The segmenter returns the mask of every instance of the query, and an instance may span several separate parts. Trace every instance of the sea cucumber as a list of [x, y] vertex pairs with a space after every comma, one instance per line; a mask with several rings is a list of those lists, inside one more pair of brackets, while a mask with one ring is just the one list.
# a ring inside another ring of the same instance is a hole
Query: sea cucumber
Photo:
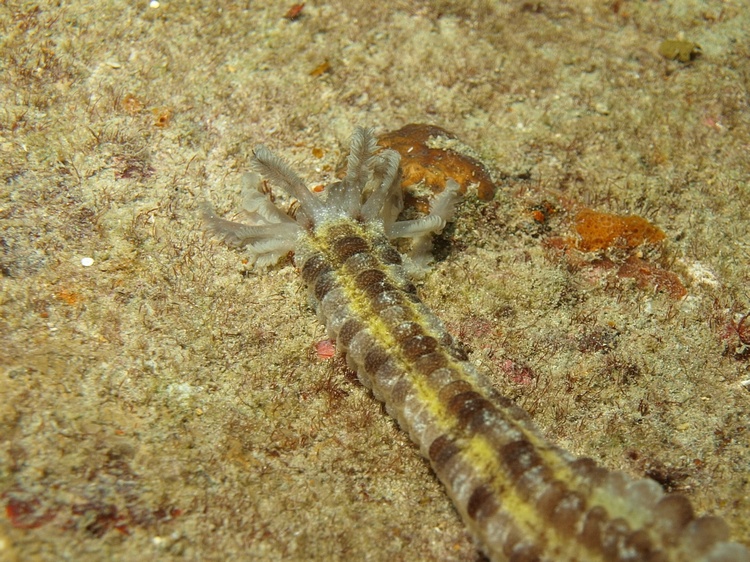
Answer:
[[[696, 517], [688, 500], [680, 494], [666, 494], [656, 482], [606, 470], [588, 458], [577, 458], [546, 440], [525, 411], [494, 389], [489, 380], [471, 365], [461, 345], [445, 330], [441, 322], [420, 300], [410, 277], [424, 271], [432, 234], [441, 231], [452, 214], [459, 186], [453, 181], [433, 200], [429, 214], [416, 220], [398, 221], [403, 204], [399, 180], [399, 154], [392, 150], [378, 151], [371, 129], [358, 128], [353, 135], [345, 178], [326, 187], [322, 195], [313, 194], [287, 164], [262, 145], [255, 150], [244, 206], [250, 225], [221, 219], [207, 205], [203, 217], [210, 230], [230, 244], [245, 247], [257, 265], [270, 265], [290, 251], [323, 323], [363, 385], [373, 392], [429, 461], [480, 548], [492, 561], [703, 561], [749, 562], [750, 552], [739, 543], [729, 542], [729, 527], [718, 517]], [[298, 202], [289, 213], [283, 212], [266, 192], [257, 173]], [[403, 256], [389, 242], [400, 237], [413, 239], [411, 255]]]

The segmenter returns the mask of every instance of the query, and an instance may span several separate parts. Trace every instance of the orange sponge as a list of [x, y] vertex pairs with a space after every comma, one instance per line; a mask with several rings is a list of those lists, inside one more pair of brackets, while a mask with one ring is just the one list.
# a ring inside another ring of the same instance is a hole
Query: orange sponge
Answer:
[[665, 235], [663, 231], [645, 219], [636, 215], [624, 216], [599, 212], [588, 209], [584, 209], [575, 216], [575, 229], [579, 237], [577, 248], [583, 251], [593, 251], [612, 248], [632, 249], [644, 243], [654, 244], [664, 239]]
[[454, 148], [438, 148], [437, 144], [448, 141], [456, 141], [455, 135], [437, 126], [425, 124], [409, 124], [398, 130], [384, 134], [377, 140], [380, 146], [398, 151], [401, 156], [401, 167], [403, 172], [402, 186], [406, 189], [423, 181], [435, 194], [444, 190], [447, 179], [454, 179], [460, 186], [460, 193], [464, 193], [469, 185], [476, 184], [478, 197], [483, 200], [491, 200], [495, 192], [495, 186], [487, 169], [476, 159], [459, 151], [457, 141]]

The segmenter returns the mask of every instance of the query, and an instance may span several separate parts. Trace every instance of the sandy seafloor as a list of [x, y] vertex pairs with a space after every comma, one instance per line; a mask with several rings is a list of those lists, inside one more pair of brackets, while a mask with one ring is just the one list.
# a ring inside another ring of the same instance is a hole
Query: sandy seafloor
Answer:
[[[736, 539], [750, 545], [750, 391], [740, 383], [750, 378], [750, 327], [741, 321], [750, 310], [749, 12], [741, 1], [504, 2], [334, 1], [308, 2], [297, 22], [282, 18], [292, 3], [250, 2], [3, 2], [0, 8], [0, 434], [0, 560], [477, 560], [480, 556], [426, 461], [341, 361], [318, 359], [314, 345], [325, 338], [289, 259], [264, 273], [252, 271], [243, 255], [212, 240], [202, 232], [197, 206], [206, 200], [230, 218], [240, 206], [240, 180], [255, 144], [266, 143], [316, 186], [331, 181], [356, 124], [387, 132], [413, 122], [443, 126], [473, 148], [497, 181], [497, 195], [490, 203], [468, 194], [419, 293], [471, 351], [471, 360], [532, 414], [547, 436], [577, 454], [592, 456], [609, 468], [652, 477], [691, 498], [698, 512], [725, 516]], [[644, 216], [667, 234], [664, 243], [637, 254], [675, 273], [688, 291], [683, 299], [616, 275], [619, 255], [582, 254], [561, 246], [577, 208]], [[702, 55], [688, 64], [659, 55], [662, 40], [681, 37], [701, 45]], [[533, 222], [530, 211], [547, 201], [556, 211], [543, 226]]]

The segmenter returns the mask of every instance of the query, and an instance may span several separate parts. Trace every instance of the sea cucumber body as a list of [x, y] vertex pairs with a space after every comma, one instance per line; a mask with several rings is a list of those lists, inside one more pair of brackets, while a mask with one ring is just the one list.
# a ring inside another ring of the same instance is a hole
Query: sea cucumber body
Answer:
[[[713, 539], [726, 539], [726, 528], [714, 518], [694, 519], [688, 501], [679, 496], [665, 496], [655, 481], [633, 480], [623, 474], [607, 472], [588, 459], [578, 459], [545, 441], [526, 413], [494, 390], [489, 381], [468, 362], [466, 355], [417, 296], [387, 238], [372, 226], [343, 221], [324, 225], [308, 238], [305, 249], [297, 254], [296, 263], [331, 337], [335, 338], [363, 385], [371, 389], [429, 460], [463, 518], [493, 560], [584, 560], [631, 561], [695, 560], [696, 548]], [[725, 543], [708, 548], [706, 560], [738, 560], [739, 549]]]
[[[750, 562], [750, 553], [741, 545], [730, 542], [727, 524], [715, 517], [695, 518], [689, 501], [681, 495], [666, 495], [656, 482], [602, 469], [589, 458], [577, 458], [547, 441], [522, 409], [492, 388], [491, 382], [471, 365], [464, 350], [443, 327], [439, 319], [421, 302], [398, 253], [388, 241], [389, 221], [368, 219], [352, 201], [367, 209], [367, 202], [378, 195], [387, 202], [386, 194], [374, 190], [367, 199], [365, 187], [345, 182], [331, 186], [330, 199], [301, 205], [303, 229], [285, 229], [294, 233], [295, 262], [321, 319], [361, 381], [384, 405], [429, 461], [469, 529], [491, 561], [537, 561], [654, 561]], [[360, 152], [359, 158], [350, 158], [349, 178], [364, 176], [367, 166], [384, 170], [384, 162], [361, 147], [369, 141], [366, 130], [357, 131], [351, 153]], [[229, 222], [207, 216], [226, 238], [243, 236], [259, 249], [260, 226], [234, 232]], [[299, 190], [296, 176], [264, 154], [259, 168], [268, 167], [290, 191]], [[275, 217], [267, 232], [279, 232], [282, 219]], [[357, 188], [360, 194], [347, 198], [344, 190]], [[397, 223], [400, 233], [410, 226]], [[288, 239], [272, 248], [289, 246]], [[391, 190], [383, 181], [380, 190]]]

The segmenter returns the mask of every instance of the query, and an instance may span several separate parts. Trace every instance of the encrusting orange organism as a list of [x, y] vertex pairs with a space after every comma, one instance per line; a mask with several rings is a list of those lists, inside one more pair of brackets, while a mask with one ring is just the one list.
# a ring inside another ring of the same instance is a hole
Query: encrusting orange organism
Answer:
[[428, 186], [435, 194], [445, 189], [447, 181], [451, 179], [458, 183], [460, 193], [464, 194], [470, 185], [475, 185], [478, 197], [483, 200], [491, 200], [495, 192], [495, 186], [487, 169], [475, 158], [463, 153], [456, 147], [439, 147], [435, 144], [441, 142], [447, 144], [457, 140], [455, 135], [438, 126], [423, 124], [409, 124], [398, 130], [381, 135], [378, 139], [378, 144], [383, 147], [392, 149], [398, 152], [401, 158], [402, 179], [401, 186], [405, 189], [422, 182]]
[[624, 249], [632, 249], [644, 243], [654, 244], [664, 239], [665, 235], [663, 231], [642, 217], [634, 215], [624, 216], [599, 212], [589, 209], [584, 209], [575, 216], [575, 229], [580, 238], [577, 243], [577, 249], [584, 251], [594, 251], [618, 247]]

